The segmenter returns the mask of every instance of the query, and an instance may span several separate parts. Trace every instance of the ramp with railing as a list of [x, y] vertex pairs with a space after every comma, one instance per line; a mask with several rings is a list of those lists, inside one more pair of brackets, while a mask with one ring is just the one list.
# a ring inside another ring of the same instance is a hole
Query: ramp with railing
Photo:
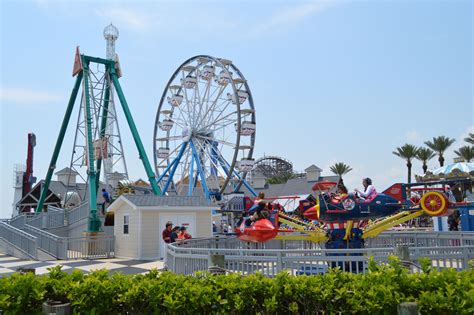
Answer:
[[0, 222], [0, 238], [8, 245], [13, 247], [28, 257], [32, 259], [36, 260], [38, 256], [37, 245], [37, 238], [34, 236], [11, 225], [4, 222]]
[[83, 203], [75, 208], [68, 210], [61, 209], [56, 207], [49, 206], [46, 212], [22, 214], [18, 215], [12, 219], [0, 221], [0, 236], [8, 245], [13, 247], [30, 258], [34, 259], [38, 259], [38, 250], [48, 254], [57, 259], [88, 259], [109, 258], [114, 257], [115, 237], [104, 233], [86, 233], [89, 212], [88, 203]]

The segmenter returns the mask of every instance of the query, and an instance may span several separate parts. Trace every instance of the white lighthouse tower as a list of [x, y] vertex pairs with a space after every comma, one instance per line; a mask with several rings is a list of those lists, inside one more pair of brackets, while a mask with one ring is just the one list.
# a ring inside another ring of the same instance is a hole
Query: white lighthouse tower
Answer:
[[115, 41], [118, 39], [119, 33], [118, 29], [111, 23], [111, 24], [105, 27], [104, 30], [103, 34], [105, 39], [106, 39], [107, 44], [106, 51], [106, 58], [108, 59], [115, 60], [116, 55], [115, 50]]
[[[117, 118], [114, 99], [115, 99], [113, 86], [108, 79], [108, 85], [110, 89], [110, 95], [107, 119], [106, 134], [108, 138], [108, 152], [107, 157], [104, 161], [104, 181], [111, 186], [116, 186], [116, 185], [120, 179], [128, 179], [128, 175], [122, 143]], [[115, 49], [115, 43], [119, 36], [119, 31], [112, 23], [104, 28], [103, 35], [106, 41], [106, 58], [118, 62], [118, 58]]]

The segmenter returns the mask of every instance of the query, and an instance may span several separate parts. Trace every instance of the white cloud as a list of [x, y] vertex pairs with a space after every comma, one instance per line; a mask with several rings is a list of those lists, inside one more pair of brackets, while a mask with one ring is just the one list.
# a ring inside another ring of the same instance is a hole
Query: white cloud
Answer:
[[154, 20], [155, 20], [152, 15], [144, 12], [140, 12], [136, 10], [130, 8], [122, 7], [116, 7], [112, 8], [105, 7], [95, 10], [95, 14], [99, 17], [107, 19], [115, 25], [121, 25], [119, 26], [131, 29], [135, 31], [143, 31], [147, 30], [151, 28]]
[[252, 33], [253, 36], [257, 36], [268, 32], [277, 29], [286, 28], [295, 24], [299, 23], [305, 19], [315, 14], [320, 13], [324, 11], [338, 3], [338, 1], [320, 1], [316, 2], [311, 2], [298, 5], [286, 6], [284, 8], [277, 11], [267, 20], [255, 26]]
[[0, 88], [0, 102], [9, 102], [23, 104], [49, 103], [54, 103], [64, 101], [65, 99], [63, 95], [46, 91], [34, 90], [23, 88]]
[[423, 140], [423, 137], [416, 131], [408, 131], [405, 135], [408, 142], [410, 142], [414, 143], [419, 142]]

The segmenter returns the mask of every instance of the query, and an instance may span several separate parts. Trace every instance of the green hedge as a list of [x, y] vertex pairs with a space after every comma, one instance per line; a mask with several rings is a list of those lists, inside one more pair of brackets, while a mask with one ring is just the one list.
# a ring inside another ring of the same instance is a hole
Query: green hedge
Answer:
[[423, 262], [425, 272], [410, 274], [393, 258], [388, 266], [379, 266], [371, 261], [368, 274], [355, 274], [342, 272], [338, 269], [334, 269], [323, 275], [313, 276], [291, 276], [282, 272], [275, 278], [268, 278], [259, 274], [246, 276], [233, 275], [221, 276], [213, 276], [206, 273], [199, 273], [194, 276], [177, 275], [170, 272], [160, 273], [154, 270], [145, 275], [128, 276], [116, 273], [109, 275], [107, 269], [85, 274], [75, 270], [72, 274], [64, 273], [57, 267], [51, 269], [49, 275], [37, 276], [30, 273], [21, 274], [16, 273], [9, 277], [0, 278], [0, 309], [6, 314], [30, 314], [41, 313], [41, 303], [47, 299], [72, 301], [73, 312], [83, 314], [396, 314], [397, 303], [408, 301], [417, 301], [422, 314], [474, 314], [474, 269], [458, 272], [452, 269], [446, 269], [442, 271], [429, 270], [429, 263]]

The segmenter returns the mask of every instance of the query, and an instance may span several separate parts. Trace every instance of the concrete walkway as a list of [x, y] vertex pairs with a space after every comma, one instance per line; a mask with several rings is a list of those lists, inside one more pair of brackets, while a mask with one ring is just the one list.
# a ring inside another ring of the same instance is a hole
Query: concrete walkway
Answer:
[[99, 269], [107, 269], [110, 273], [119, 272], [126, 274], [142, 274], [147, 272], [154, 268], [159, 269], [163, 269], [164, 265], [163, 261], [150, 261], [134, 260], [114, 258], [110, 259], [90, 260], [54, 260], [38, 261], [21, 259], [0, 253], [0, 277], [10, 275], [20, 268], [34, 268], [37, 275], [46, 274], [48, 273], [47, 268], [59, 265], [63, 266], [62, 270], [66, 272], [71, 272], [74, 270], [79, 270], [85, 273]]

